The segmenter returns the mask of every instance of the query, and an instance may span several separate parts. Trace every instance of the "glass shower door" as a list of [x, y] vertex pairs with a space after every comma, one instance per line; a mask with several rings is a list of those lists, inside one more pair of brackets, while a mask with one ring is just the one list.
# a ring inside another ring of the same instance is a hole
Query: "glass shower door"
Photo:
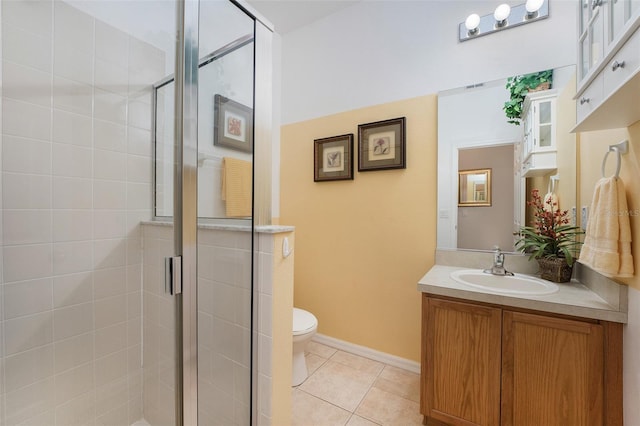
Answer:
[[254, 20], [230, 2], [202, 2], [200, 10], [200, 61], [198, 98], [198, 214], [200, 226], [198, 233], [198, 277], [197, 281], [198, 301], [198, 425], [249, 425], [251, 417], [252, 265], [253, 162], [254, 60]]
[[[169, 100], [179, 88], [180, 77], [185, 79], [183, 96], [192, 95], [183, 107], [193, 113], [194, 92], [187, 93], [188, 75], [169, 76], [156, 85], [155, 214], [159, 221], [171, 220], [174, 216], [178, 221], [197, 220], [197, 263], [194, 282], [183, 281], [183, 290], [191, 293], [173, 296], [182, 308], [183, 325], [178, 333], [183, 341], [177, 345], [188, 350], [181, 355], [193, 362], [197, 354], [197, 376], [190, 376], [195, 370], [184, 370], [184, 391], [197, 396], [197, 420], [200, 425], [228, 424], [245, 425], [251, 422], [252, 287], [253, 193], [254, 20], [231, 2], [217, 1], [200, 3], [200, 24], [197, 63], [197, 120], [191, 119], [182, 123], [185, 136], [184, 181], [188, 184], [197, 182], [197, 194], [184, 192], [182, 208], [176, 211], [174, 198], [168, 196], [178, 184], [172, 171], [179, 155], [173, 148], [174, 124], [166, 119], [174, 116], [174, 104]], [[197, 132], [197, 158], [194, 163], [188, 163], [195, 141], [185, 139]], [[197, 340], [193, 352], [193, 328], [189, 328], [189, 323], [196, 324]], [[185, 410], [193, 411], [193, 406], [185, 402]]]
[[162, 309], [173, 309], [163, 290], [162, 257], [174, 254], [171, 228], [145, 225], [152, 220], [152, 84], [175, 70], [176, 4], [172, 1], [117, 2], [105, 1], [18, 0], [1, 2], [2, 80], [2, 171], [1, 175], [2, 279], [0, 286], [0, 425], [128, 425], [140, 422], [155, 409], [162, 410], [157, 424], [175, 424], [174, 384], [173, 315], [161, 315]]

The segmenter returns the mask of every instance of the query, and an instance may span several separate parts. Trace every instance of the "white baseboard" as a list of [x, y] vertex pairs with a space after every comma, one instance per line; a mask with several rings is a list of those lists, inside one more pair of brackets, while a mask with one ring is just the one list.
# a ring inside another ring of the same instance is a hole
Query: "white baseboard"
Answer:
[[420, 372], [420, 364], [417, 362], [409, 360], [393, 355], [382, 352], [366, 347], [341, 340], [321, 334], [316, 334], [312, 339], [312, 341], [341, 350], [387, 364], [399, 368], [419, 374]]

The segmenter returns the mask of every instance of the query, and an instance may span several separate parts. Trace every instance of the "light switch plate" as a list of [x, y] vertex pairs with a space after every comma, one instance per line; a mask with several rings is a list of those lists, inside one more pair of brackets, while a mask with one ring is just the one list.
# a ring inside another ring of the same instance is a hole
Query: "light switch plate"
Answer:
[[572, 226], [576, 226], [577, 222], [577, 207], [575, 206], [574, 205], [571, 209], [571, 224]]
[[581, 227], [583, 231], [586, 231], [588, 219], [588, 207], [586, 206], [582, 206], [581, 211]]

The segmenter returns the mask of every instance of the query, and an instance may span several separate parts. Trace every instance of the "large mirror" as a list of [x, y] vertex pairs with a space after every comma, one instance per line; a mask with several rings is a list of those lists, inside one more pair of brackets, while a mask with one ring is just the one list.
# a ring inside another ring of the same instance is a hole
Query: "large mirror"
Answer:
[[[515, 251], [514, 245], [520, 227], [531, 224], [532, 218], [526, 206], [532, 190], [537, 189], [542, 194], [552, 191], [557, 195], [560, 209], [575, 212], [576, 200], [576, 137], [571, 131], [576, 122], [575, 107], [576, 67], [572, 65], [548, 70], [532, 70], [532, 73], [552, 74], [551, 85], [540, 90], [533, 90], [526, 95], [521, 119], [514, 120], [506, 115], [504, 106], [511, 98], [511, 91], [507, 86], [516, 76], [443, 91], [438, 93], [438, 211], [437, 248], [444, 249], [492, 250], [496, 246], [507, 252]], [[467, 170], [491, 169], [492, 174], [486, 191], [491, 193], [491, 203], [469, 204], [459, 203], [459, 177]]]

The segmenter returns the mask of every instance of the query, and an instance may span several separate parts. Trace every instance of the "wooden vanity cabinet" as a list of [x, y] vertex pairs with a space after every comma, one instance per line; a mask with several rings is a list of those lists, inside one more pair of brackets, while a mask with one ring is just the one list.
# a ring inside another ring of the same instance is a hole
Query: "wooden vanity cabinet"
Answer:
[[620, 324], [547, 315], [543, 313], [521, 312], [515, 309], [423, 295], [423, 304], [421, 410], [427, 425], [493, 426], [498, 425], [533, 426], [622, 425], [622, 328]]

